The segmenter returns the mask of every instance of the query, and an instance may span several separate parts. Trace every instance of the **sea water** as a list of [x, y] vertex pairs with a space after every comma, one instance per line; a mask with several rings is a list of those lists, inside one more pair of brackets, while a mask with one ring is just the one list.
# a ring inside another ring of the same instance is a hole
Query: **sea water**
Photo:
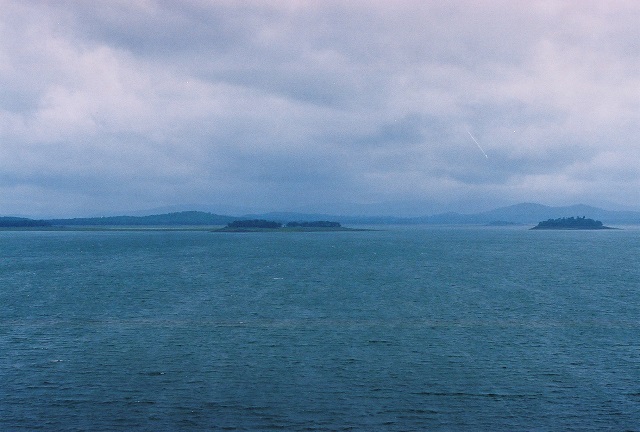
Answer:
[[525, 228], [451, 227], [385, 228], [379, 231], [300, 233], [226, 233], [173, 231], [85, 232], [0, 231], [0, 430], [135, 431], [259, 430], [599, 431], [640, 430], [640, 229], [610, 231], [530, 231]]

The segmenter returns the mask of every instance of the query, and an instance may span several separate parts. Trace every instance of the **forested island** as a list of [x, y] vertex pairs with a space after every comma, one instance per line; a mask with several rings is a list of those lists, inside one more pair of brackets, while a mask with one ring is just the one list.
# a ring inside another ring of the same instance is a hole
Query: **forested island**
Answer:
[[610, 227], [604, 226], [602, 222], [592, 219], [587, 218], [583, 216], [584, 217], [572, 217], [566, 218], [566, 217], [554, 219], [550, 219], [537, 223], [539, 224], [530, 229], [534, 230], [541, 230], [545, 229], [550, 230], [591, 230], [614, 229]]

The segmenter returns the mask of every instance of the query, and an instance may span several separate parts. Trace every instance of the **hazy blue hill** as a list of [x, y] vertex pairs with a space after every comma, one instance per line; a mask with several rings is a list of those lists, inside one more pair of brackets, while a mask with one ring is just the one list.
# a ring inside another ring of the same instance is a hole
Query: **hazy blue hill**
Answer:
[[47, 220], [51, 225], [62, 226], [192, 226], [225, 225], [238, 218], [230, 216], [226, 216], [203, 212], [195, 211], [180, 212], [145, 216], [118, 216], [87, 218], [57, 219]]
[[595, 207], [580, 204], [576, 205], [559, 207], [554, 207], [530, 203], [523, 203], [515, 205], [496, 209], [488, 212], [482, 213], [483, 217], [493, 220], [502, 220], [521, 223], [536, 223], [542, 220], [554, 219], [579, 215], [607, 221], [608, 223], [629, 224], [640, 224], [640, 212], [626, 211], [610, 211]]
[[557, 211], [553, 207], [532, 203], [523, 203], [514, 205], [495, 209], [481, 214], [484, 218], [493, 219], [499, 218], [516, 222], [531, 222], [550, 217]]
[[367, 216], [356, 216], [284, 212], [246, 215], [245, 218], [260, 218], [277, 220], [283, 222], [291, 220], [338, 220], [346, 224], [392, 225], [427, 224], [451, 224], [455, 225], [476, 224], [489, 224], [499, 221], [503, 223], [524, 224], [535, 224], [541, 220], [553, 219], [578, 215], [604, 220], [608, 223], [625, 224], [640, 224], [640, 212], [628, 211], [611, 211], [585, 205], [576, 205], [560, 207], [555, 207], [532, 203], [521, 203], [484, 212], [466, 214], [453, 212], [417, 217]]
[[262, 214], [251, 214], [243, 216], [244, 219], [266, 219], [275, 220], [284, 223], [291, 221], [308, 221], [331, 220], [339, 220], [342, 224], [382, 225], [421, 223], [415, 221], [415, 218], [409, 218], [385, 216], [363, 216], [335, 215], [320, 213], [307, 213], [285, 212], [271, 212]]
[[325, 219], [327, 218], [336, 217], [326, 214], [304, 213], [290, 212], [267, 212], [269, 213], [253, 214], [255, 213], [247, 214], [243, 215], [242, 219], [267, 219], [282, 222], [294, 220], [312, 220]]
[[479, 224], [488, 222], [478, 214], [464, 214], [453, 212], [449, 212], [445, 213], [430, 216], [426, 216], [418, 218], [415, 218], [413, 223], [426, 224]]
[[[484, 212], [465, 214], [452, 212], [412, 218], [381, 218], [375, 223], [416, 224], [489, 224], [499, 221], [503, 223], [524, 224], [535, 224], [541, 220], [554, 219], [579, 215], [604, 220], [608, 223], [625, 224], [640, 224], [640, 212], [628, 211], [611, 211], [585, 205], [579, 205], [556, 207], [533, 203], [521, 203]], [[359, 223], [356, 219], [350, 223]], [[392, 223], [387, 221], [393, 219]], [[346, 218], [341, 219], [346, 222]]]
[[0, 227], [45, 227], [50, 225], [47, 221], [41, 220], [36, 220], [27, 218], [15, 217], [0, 217]]

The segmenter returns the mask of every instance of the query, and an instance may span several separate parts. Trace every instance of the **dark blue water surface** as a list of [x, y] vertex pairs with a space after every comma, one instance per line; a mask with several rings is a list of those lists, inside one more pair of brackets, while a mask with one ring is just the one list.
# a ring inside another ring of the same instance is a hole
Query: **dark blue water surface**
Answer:
[[140, 431], [265, 430], [602, 431], [640, 430], [640, 229], [588, 232], [567, 231], [530, 232], [524, 228], [445, 228], [439, 227], [362, 232], [304, 233], [118, 232], [0, 232], [0, 430]]

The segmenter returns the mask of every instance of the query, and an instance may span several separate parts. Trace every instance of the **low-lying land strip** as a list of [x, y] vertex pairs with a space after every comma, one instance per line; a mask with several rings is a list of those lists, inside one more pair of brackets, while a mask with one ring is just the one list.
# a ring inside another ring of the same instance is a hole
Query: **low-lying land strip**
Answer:
[[260, 219], [253, 219], [251, 220], [236, 220], [230, 223], [225, 227], [215, 230], [215, 232], [307, 232], [330, 231], [366, 231], [366, 229], [358, 229], [342, 227], [339, 222], [327, 221], [296, 221], [285, 224], [275, 221], [271, 221]]

